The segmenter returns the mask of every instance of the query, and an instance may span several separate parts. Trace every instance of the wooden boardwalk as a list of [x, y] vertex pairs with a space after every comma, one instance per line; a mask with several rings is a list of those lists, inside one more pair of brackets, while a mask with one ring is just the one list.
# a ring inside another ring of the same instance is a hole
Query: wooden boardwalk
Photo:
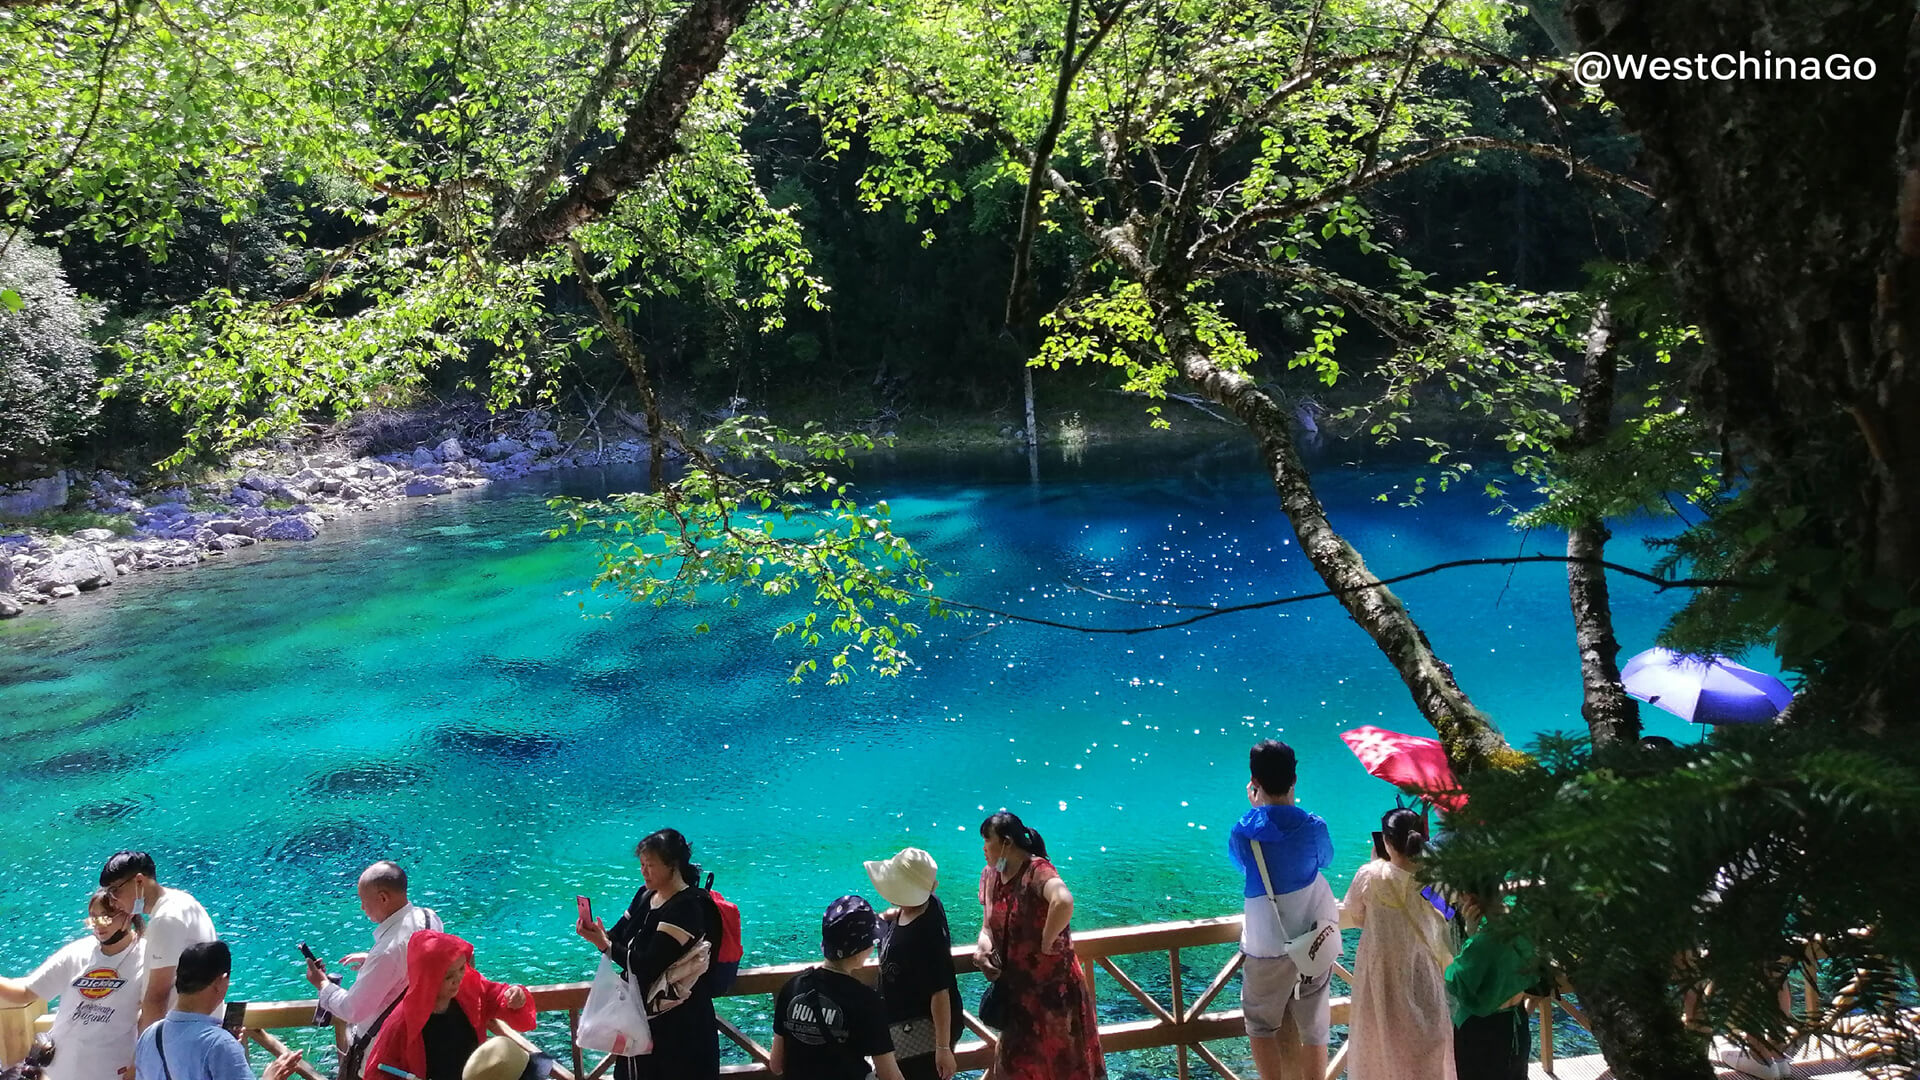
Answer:
[[[1855, 1068], [1849, 1060], [1829, 1054], [1822, 1048], [1817, 1047], [1795, 1058], [1793, 1076], [1798, 1080], [1866, 1080], [1866, 1074]], [[1599, 1055], [1557, 1059], [1549, 1072], [1536, 1062], [1529, 1066], [1530, 1080], [1612, 1080], [1613, 1075]], [[1720, 1065], [1717, 1075], [1721, 1080], [1751, 1080], [1741, 1073]]]

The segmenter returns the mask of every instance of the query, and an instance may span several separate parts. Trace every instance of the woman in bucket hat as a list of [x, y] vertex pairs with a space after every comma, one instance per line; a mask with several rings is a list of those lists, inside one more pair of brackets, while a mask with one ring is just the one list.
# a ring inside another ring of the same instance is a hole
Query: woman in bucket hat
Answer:
[[960, 1032], [961, 1007], [951, 953], [951, 934], [945, 909], [936, 894], [938, 866], [930, 854], [911, 846], [882, 861], [869, 861], [863, 864], [877, 892], [891, 906], [879, 922], [879, 984], [900, 1069], [906, 1080], [950, 1080], [958, 1068], [953, 1051]]

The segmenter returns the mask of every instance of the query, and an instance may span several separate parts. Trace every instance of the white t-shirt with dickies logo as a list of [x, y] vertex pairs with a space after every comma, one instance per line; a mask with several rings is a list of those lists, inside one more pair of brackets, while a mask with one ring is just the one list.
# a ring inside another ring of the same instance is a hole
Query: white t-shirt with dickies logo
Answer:
[[42, 1000], [57, 1001], [57, 1011], [51, 1034], [56, 1052], [45, 1074], [45, 1080], [114, 1080], [131, 1075], [141, 1000], [145, 987], [145, 943], [138, 941], [116, 955], [106, 955], [92, 934], [69, 943], [26, 979], [28, 987]]

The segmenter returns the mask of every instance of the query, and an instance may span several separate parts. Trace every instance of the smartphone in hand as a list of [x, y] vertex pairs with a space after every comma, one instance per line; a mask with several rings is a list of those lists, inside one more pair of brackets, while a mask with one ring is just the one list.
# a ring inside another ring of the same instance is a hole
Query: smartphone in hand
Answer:
[[[322, 1006], [317, 1005], [312, 1020], [312, 1026], [321, 1027], [329, 1025], [333, 1022], [332, 1013]], [[309, 964], [325, 967], [306, 942], [302, 941], [298, 943], [299, 950]], [[339, 978], [329, 975], [327, 979], [338, 984]]]
[[227, 1002], [222, 1026], [237, 1039], [244, 1039], [246, 1009], [248, 1002]]
[[583, 895], [577, 895], [576, 900], [580, 925], [590, 925], [593, 919], [589, 899]]

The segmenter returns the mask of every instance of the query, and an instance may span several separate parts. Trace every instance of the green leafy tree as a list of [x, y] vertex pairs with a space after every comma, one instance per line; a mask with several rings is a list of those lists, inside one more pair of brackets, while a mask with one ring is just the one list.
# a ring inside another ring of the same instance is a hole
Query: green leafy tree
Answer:
[[64, 442], [84, 433], [98, 410], [98, 346], [92, 335], [102, 318], [99, 306], [79, 296], [68, 284], [55, 250], [22, 240], [0, 253], [0, 352], [0, 461], [51, 454]]

